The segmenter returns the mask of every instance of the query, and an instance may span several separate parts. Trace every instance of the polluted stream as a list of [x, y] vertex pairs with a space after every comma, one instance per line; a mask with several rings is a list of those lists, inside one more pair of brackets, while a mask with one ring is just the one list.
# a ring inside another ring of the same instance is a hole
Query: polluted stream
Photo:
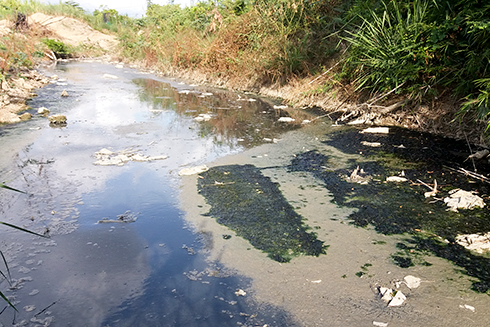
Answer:
[[[184, 84], [125, 67], [97, 62], [64, 62], [44, 71], [52, 80], [30, 103], [34, 119], [21, 124], [0, 128], [2, 181], [26, 194], [3, 189], [0, 193], [2, 220], [47, 236], [41, 237], [3, 226], [1, 248], [8, 264], [1, 290], [19, 311], [6, 306], [0, 316], [1, 325], [36, 326], [486, 326], [489, 320], [490, 256], [466, 249], [458, 234], [476, 242], [469, 234], [490, 232], [488, 208], [451, 209], [453, 189], [469, 190], [480, 200], [488, 203], [488, 183], [468, 174], [475, 170], [487, 176], [487, 161], [467, 160], [470, 151], [465, 143], [395, 128], [366, 133], [357, 127], [336, 125], [311, 111], [287, 108], [274, 101], [247, 94]], [[67, 124], [49, 124], [48, 119], [36, 113], [40, 106], [67, 117]]]

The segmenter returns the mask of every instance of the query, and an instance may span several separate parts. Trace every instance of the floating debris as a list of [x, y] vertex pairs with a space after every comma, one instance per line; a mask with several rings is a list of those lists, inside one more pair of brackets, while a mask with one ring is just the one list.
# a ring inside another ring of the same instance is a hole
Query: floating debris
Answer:
[[118, 152], [114, 152], [110, 150], [104, 148], [94, 154], [95, 158], [98, 160], [94, 162], [94, 165], [99, 165], [103, 166], [116, 165], [121, 166], [130, 161], [144, 162], [158, 160], [163, 160], [169, 157], [164, 155], [158, 156], [145, 156], [130, 150], [123, 150]]
[[390, 176], [386, 178], [386, 181], [389, 182], [395, 182], [399, 183], [400, 182], [404, 182], [408, 181], [408, 179], [404, 177], [398, 176]]
[[246, 292], [244, 290], [240, 289], [238, 289], [235, 293], [236, 296], [245, 296], [246, 294]]
[[290, 117], [280, 117], [278, 120], [278, 122], [282, 122], [291, 123], [295, 121], [295, 119]]
[[193, 167], [187, 168], [185, 168], [179, 171], [178, 175], [181, 176], [187, 176], [201, 173], [207, 171], [209, 168], [205, 165], [202, 165]]
[[366, 146], [373, 147], [380, 147], [382, 144], [379, 142], [375, 142], [361, 141], [361, 145], [362, 144]]
[[456, 189], [449, 192], [450, 196], [443, 199], [449, 208], [448, 210], [451, 211], [458, 212], [458, 209], [465, 209], [482, 208], [486, 205], [482, 198], [474, 194], [474, 192], [465, 191], [460, 189]]
[[389, 132], [389, 128], [387, 127], [369, 127], [371, 128], [367, 128], [361, 131], [360, 133], [366, 133], [383, 134], [388, 134]]
[[358, 165], [357, 167], [346, 180], [351, 183], [365, 184], [369, 184], [368, 183], [371, 178], [371, 176], [366, 175], [366, 174], [362, 168], [360, 169]]
[[466, 248], [466, 249], [474, 251], [478, 253], [482, 253], [486, 251], [490, 251], [490, 232], [483, 234], [464, 234], [456, 236], [456, 243]]
[[129, 210], [126, 211], [126, 212], [122, 214], [117, 216], [117, 219], [114, 219], [104, 218], [98, 221], [98, 223], [129, 223], [134, 222], [137, 220], [137, 216], [134, 214]]
[[104, 73], [103, 78], [110, 79], [118, 79], [118, 77], [114, 75], [109, 74], [105, 74]]

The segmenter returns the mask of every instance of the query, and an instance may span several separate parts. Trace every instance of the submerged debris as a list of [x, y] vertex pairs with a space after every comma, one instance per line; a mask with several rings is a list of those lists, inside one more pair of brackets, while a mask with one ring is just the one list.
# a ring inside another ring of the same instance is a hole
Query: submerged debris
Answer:
[[122, 214], [117, 216], [117, 219], [112, 219], [112, 220], [108, 218], [104, 218], [98, 221], [98, 223], [128, 223], [135, 222], [137, 219], [137, 215], [130, 212], [132, 211], [128, 210], [126, 212]]
[[481, 253], [490, 251], [490, 232], [483, 234], [464, 234], [456, 236], [456, 242], [460, 245], [464, 247], [469, 250], [472, 250], [478, 253]]
[[449, 192], [450, 196], [445, 198], [444, 201], [447, 205], [450, 211], [458, 212], [458, 209], [472, 209], [477, 207], [482, 208], [486, 205], [482, 198], [474, 194], [474, 192], [465, 191], [460, 189], [456, 189]]
[[159, 156], [145, 156], [135, 152], [131, 150], [123, 150], [118, 152], [114, 152], [105, 148], [103, 148], [94, 154], [95, 158], [98, 160], [94, 162], [94, 165], [99, 165], [103, 166], [116, 165], [121, 166], [130, 161], [144, 162], [148, 161], [161, 160], [167, 159], [169, 157], [163, 155]]

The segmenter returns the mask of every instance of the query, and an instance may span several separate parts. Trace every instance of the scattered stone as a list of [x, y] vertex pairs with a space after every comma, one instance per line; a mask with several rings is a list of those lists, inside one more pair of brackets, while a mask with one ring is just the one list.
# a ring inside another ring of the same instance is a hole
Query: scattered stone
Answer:
[[400, 182], [404, 182], [408, 181], [408, 179], [404, 177], [398, 176], [390, 176], [386, 178], [386, 181], [389, 182], [395, 182], [399, 183]]
[[30, 113], [26, 112], [27, 113], [24, 113], [20, 115], [19, 116], [20, 120], [25, 121], [29, 120], [33, 117], [32, 116]]
[[448, 210], [451, 211], [458, 212], [458, 209], [465, 209], [482, 208], [486, 205], [482, 198], [474, 194], [474, 192], [465, 191], [460, 189], [456, 189], [449, 192], [450, 196], [443, 199], [449, 208]]
[[50, 110], [44, 107], [39, 107], [37, 113], [38, 111], [38, 114], [45, 116], [47, 116], [50, 112]]
[[474, 251], [478, 253], [481, 253], [490, 251], [490, 232], [483, 234], [462, 234], [456, 236], [456, 243], [466, 248], [466, 249]]
[[68, 97], [69, 96], [67, 91], [65, 90], [63, 90], [61, 94], [61, 97]]
[[290, 117], [280, 117], [278, 120], [278, 122], [282, 122], [291, 123], [295, 121], [295, 119]]
[[207, 171], [209, 168], [205, 165], [199, 165], [201, 166], [197, 166], [189, 168], [185, 168], [179, 171], [178, 175], [181, 176], [187, 176], [201, 173]]
[[362, 144], [366, 146], [373, 147], [380, 147], [382, 144], [379, 142], [375, 142], [361, 141], [361, 145]]
[[389, 128], [387, 127], [371, 127], [366, 129], [365, 129], [360, 132], [361, 133], [367, 133], [388, 134], [389, 132]]
[[404, 277], [404, 281], [408, 288], [413, 289], [417, 288], [420, 286], [421, 280], [420, 278], [412, 276], [413, 275], [408, 275]]
[[62, 115], [51, 115], [53, 116], [49, 116], [48, 119], [50, 123], [50, 124], [61, 125], [66, 124], [67, 120], [66, 116]]
[[246, 294], [246, 292], [244, 290], [240, 289], [238, 289], [235, 293], [236, 296], [245, 296]]

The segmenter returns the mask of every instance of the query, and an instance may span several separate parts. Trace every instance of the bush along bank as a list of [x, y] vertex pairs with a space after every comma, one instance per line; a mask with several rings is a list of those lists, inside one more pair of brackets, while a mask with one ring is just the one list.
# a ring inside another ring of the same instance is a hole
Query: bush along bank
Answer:
[[[485, 1], [438, 0], [392, 1], [364, 0], [341, 1], [271, 0], [245, 1], [203, 1], [191, 7], [181, 8], [177, 5], [158, 5], [149, 3], [146, 17], [135, 21], [118, 30], [124, 55], [133, 60], [141, 60], [150, 66], [156, 66], [166, 72], [185, 71], [203, 74], [205, 80], [236, 88], [256, 91], [272, 85], [277, 88], [304, 79], [301, 88], [284, 97], [299, 105], [322, 103], [313, 98], [334, 96], [343, 109], [349, 104], [379, 116], [405, 108], [418, 108], [421, 104], [428, 105], [429, 112], [441, 100], [453, 102], [458, 108], [445, 123], [474, 122], [484, 130], [488, 123], [490, 80], [488, 69], [490, 54], [488, 42], [490, 7]], [[374, 104], [367, 99], [379, 99]]]

